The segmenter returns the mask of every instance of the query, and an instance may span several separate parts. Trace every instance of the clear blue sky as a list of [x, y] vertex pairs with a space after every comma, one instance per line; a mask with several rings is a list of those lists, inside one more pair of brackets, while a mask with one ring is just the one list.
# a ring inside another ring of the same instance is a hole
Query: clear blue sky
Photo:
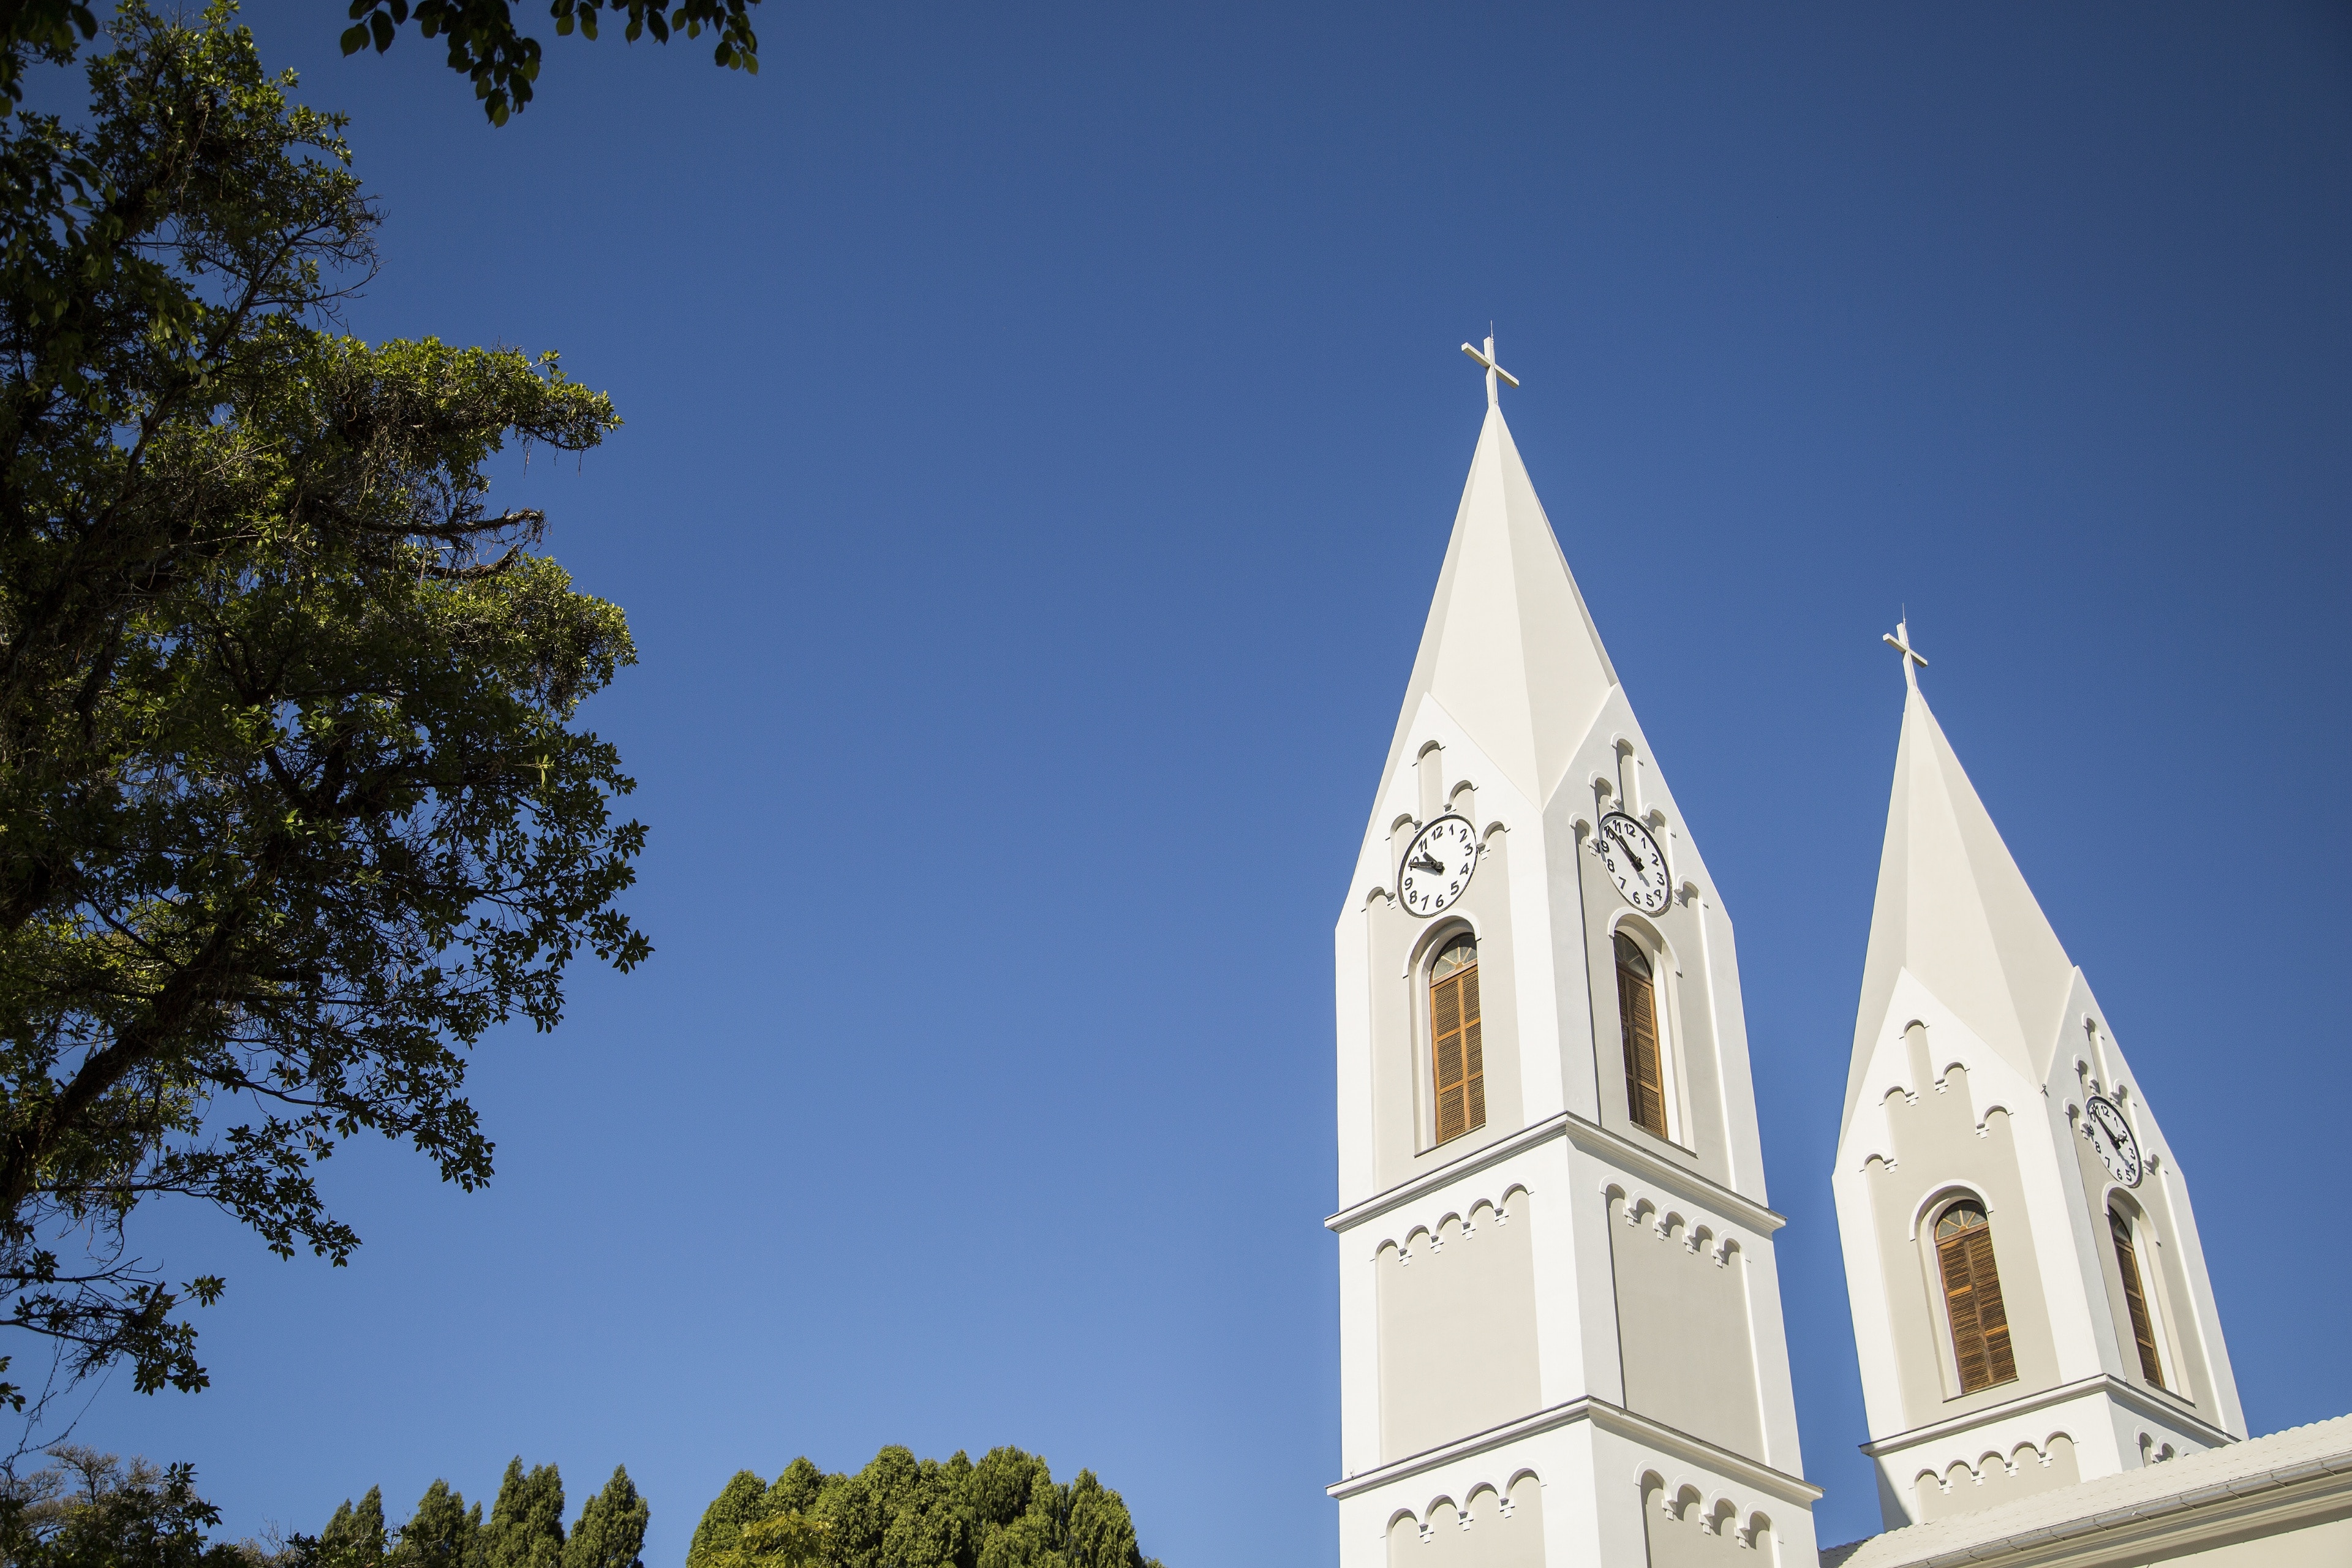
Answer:
[[196, 1466], [233, 1531], [317, 1527], [338, 1500], [381, 1481], [398, 1516], [436, 1474], [480, 1494], [512, 1454], [562, 1464], [574, 1502], [624, 1460], [653, 1500], [649, 1568], [677, 1568], [698, 1510], [734, 1469], [1018, 1443], [1119, 1488], [1171, 1568], [1328, 1562], [1337, 1435], [1330, 937], [1483, 408], [1457, 343], [1497, 322], [1517, 441], [1738, 925], [1806, 1449], [1825, 1542], [1877, 1528], [1828, 1180], [1902, 693], [1880, 635], [1907, 603], [1937, 710], [2070, 951], [2090, 973], [2191, 1181], [2248, 1415], [2258, 1432], [2352, 1410], [2339, 1225], [2347, 967], [2347, 506], [2352, 492], [2352, 13], [2332, 6], [765, 5], [761, 78], [714, 71], [705, 47], [552, 40], [539, 102], [499, 132], [413, 34], [385, 58], [338, 58], [339, 5], [274, 0], [248, 15], [312, 102], [341, 108], [386, 219], [383, 273], [349, 319], [357, 332], [554, 347], [629, 423], [584, 464], [536, 462], [499, 493], [550, 508], [559, 558], [630, 612], [644, 661], [587, 712], [633, 763], [652, 837], [631, 906], [659, 948], [635, 976], [581, 974], [562, 1028], [490, 1040], [472, 1077], [500, 1174], [471, 1198], [380, 1145], [337, 1158], [328, 1186], [368, 1242], [348, 1271], [279, 1261], [202, 1214], [160, 1215], [142, 1236], [176, 1276], [220, 1267], [232, 1289], [202, 1320], [215, 1387], [200, 1396], [100, 1394], [83, 1437]]

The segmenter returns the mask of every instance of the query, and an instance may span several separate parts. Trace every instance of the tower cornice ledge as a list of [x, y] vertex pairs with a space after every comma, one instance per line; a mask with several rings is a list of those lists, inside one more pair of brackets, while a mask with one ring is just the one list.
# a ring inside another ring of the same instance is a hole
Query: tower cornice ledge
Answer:
[[2162, 1396], [2105, 1372], [2007, 1403], [1991, 1405], [1860, 1445], [1862, 1454], [1876, 1458], [1983, 1426], [1992, 1420], [2054, 1406], [2091, 1394], [2105, 1393], [2138, 1415], [2173, 1426], [2189, 1427], [2219, 1447], [2242, 1441], [2197, 1415], [2193, 1406], [2168, 1393]]
[[1704, 1175], [1666, 1160], [1633, 1140], [1564, 1110], [1451, 1163], [1423, 1173], [1326, 1217], [1326, 1227], [1340, 1234], [1463, 1177], [1475, 1174], [1543, 1144], [1564, 1138], [1583, 1152], [1607, 1157], [1632, 1173], [1652, 1182], [1686, 1203], [1714, 1206], [1723, 1216], [1769, 1237], [1786, 1224], [1785, 1216]]
[[1808, 1506], [1823, 1495], [1822, 1489], [1763, 1463], [1601, 1399], [1585, 1395], [1328, 1485], [1326, 1493], [1338, 1500], [1535, 1434], [1581, 1421], [1689, 1461], [1782, 1500]]

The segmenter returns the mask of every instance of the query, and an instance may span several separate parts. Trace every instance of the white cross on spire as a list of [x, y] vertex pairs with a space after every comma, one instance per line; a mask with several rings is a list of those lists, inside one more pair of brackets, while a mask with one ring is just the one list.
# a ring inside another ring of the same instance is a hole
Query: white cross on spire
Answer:
[[1907, 619], [1898, 621], [1895, 632], [1883, 635], [1883, 641], [1898, 650], [1902, 658], [1902, 667], [1908, 689], [1916, 691], [1916, 668], [1925, 668], [1929, 662], [1913, 648], [1907, 639]]
[[1497, 407], [1499, 402], [1497, 378], [1517, 389], [1520, 386], [1519, 381], [1495, 361], [1495, 339], [1491, 333], [1485, 339], [1484, 353], [1466, 342], [1461, 345], [1462, 352], [1484, 367], [1487, 401], [1490, 408]]

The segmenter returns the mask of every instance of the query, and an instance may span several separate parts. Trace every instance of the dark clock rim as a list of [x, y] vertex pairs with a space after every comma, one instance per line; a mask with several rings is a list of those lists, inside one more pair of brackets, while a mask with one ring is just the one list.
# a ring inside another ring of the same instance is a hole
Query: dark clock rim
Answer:
[[1442, 825], [1449, 821], [1460, 822], [1470, 830], [1472, 844], [1472, 860], [1465, 878], [1463, 892], [1466, 893], [1470, 878], [1474, 876], [1480, 856], [1477, 851], [1475, 829], [1470, 820], [1457, 813], [1447, 812], [1431, 819], [1418, 829], [1400, 858], [1394, 879], [1395, 896], [1399, 907], [1416, 918], [1433, 919], [1453, 906], [1451, 902], [1423, 914], [1411, 909], [1405, 901], [1402, 882], [1408, 861], [1423, 838]]
[[[2146, 1155], [2138, 1147], [2137, 1136], [2116, 1101], [2103, 1095], [2092, 1095], [2085, 1099], [2084, 1114], [2095, 1121], [2098, 1120], [2094, 1107], [2103, 1106], [2114, 1113], [2116, 1121], [2122, 1123], [2124, 1139], [2127, 1141], [2133, 1158], [2134, 1176], [2124, 1184], [2136, 1188], [2146, 1169]], [[2113, 1130], [2107, 1129], [2110, 1140], [2114, 1141]]]
[[[1622, 819], [1633, 826], [1657, 854], [1662, 864], [1665, 858], [1664, 852], [1647, 826], [1635, 816], [1621, 810], [1612, 810], [1602, 815], [1595, 829], [1596, 835], [1600, 834], [1601, 827], [1612, 818]], [[1646, 915], [1661, 914], [1672, 901], [1672, 878], [1671, 869], [1664, 872], [1667, 885], [1665, 897], [1657, 910], [1652, 910], [1635, 900], [1620, 887], [1620, 894], [1631, 907]]]

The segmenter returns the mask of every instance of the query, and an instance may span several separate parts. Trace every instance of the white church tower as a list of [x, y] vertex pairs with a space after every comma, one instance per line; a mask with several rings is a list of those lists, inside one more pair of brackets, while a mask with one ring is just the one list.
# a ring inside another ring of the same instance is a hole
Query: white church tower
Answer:
[[2229, 1443], [2247, 1435], [2184, 1177], [2091, 988], [2063, 950], [1920, 692], [1907, 628], [1897, 627], [1906, 695], [1833, 1182], [1883, 1515], [1889, 1529], [1964, 1512]]
[[1340, 1504], [1341, 1568], [1620, 1568], [1813, 1563], [1816, 1550], [1798, 1441], [1768, 1207], [1731, 925], [1695, 842], [1622, 689], [1503, 419], [1491, 339], [1483, 356], [1489, 404], [1353, 878], [1337, 927], [1339, 1183], [1344, 1478], [1328, 1489]]

